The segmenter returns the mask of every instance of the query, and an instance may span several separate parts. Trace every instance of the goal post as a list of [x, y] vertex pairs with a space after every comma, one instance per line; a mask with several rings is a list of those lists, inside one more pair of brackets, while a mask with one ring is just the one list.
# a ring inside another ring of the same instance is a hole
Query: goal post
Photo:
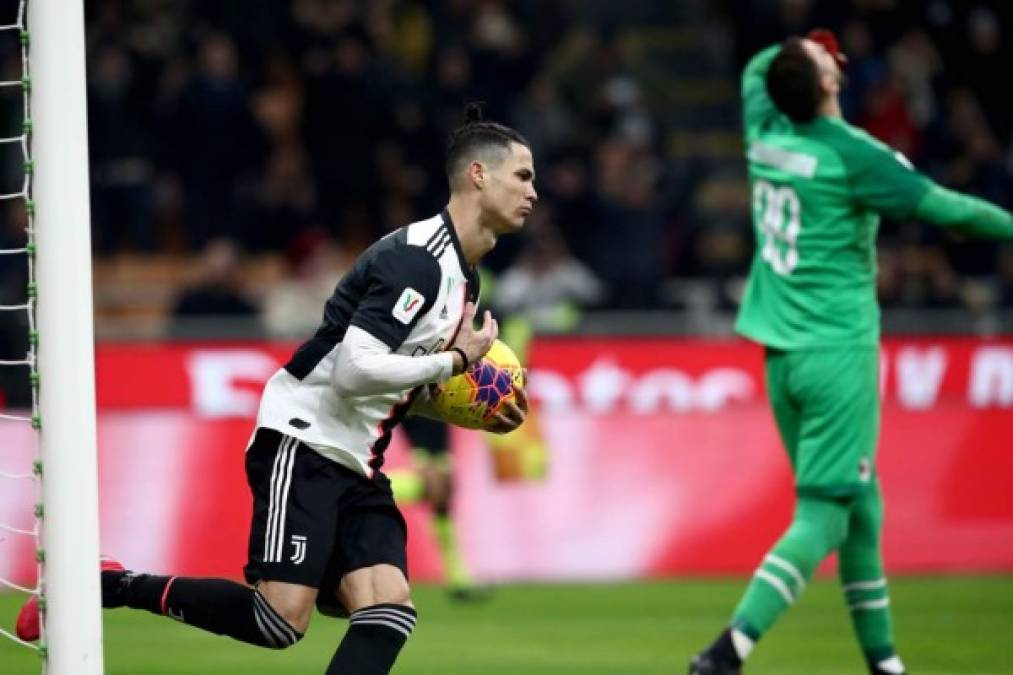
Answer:
[[32, 175], [35, 218], [39, 394], [43, 508], [42, 536], [45, 657], [50, 675], [101, 675], [103, 667], [99, 554], [93, 322], [83, 0], [31, 0], [28, 6], [31, 137], [31, 161], [26, 168]]

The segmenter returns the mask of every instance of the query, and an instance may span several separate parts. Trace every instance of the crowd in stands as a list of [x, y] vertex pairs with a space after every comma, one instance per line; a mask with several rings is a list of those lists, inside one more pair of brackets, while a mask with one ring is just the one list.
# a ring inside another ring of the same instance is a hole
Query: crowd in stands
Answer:
[[[1013, 9], [1005, 2], [870, 0], [828, 3], [811, 0], [684, 0], [680, 2], [581, 0], [89, 0], [86, 7], [93, 236], [97, 264], [127, 255], [175, 255], [191, 261], [203, 289], [226, 286], [242, 296], [244, 281], [226, 268], [249, 256], [273, 255], [283, 269], [253, 297], [228, 301], [191, 290], [167, 304], [182, 316], [205, 312], [258, 313], [281, 333], [313, 325], [336, 277], [364, 246], [394, 228], [437, 212], [447, 200], [442, 158], [446, 136], [468, 101], [485, 101], [487, 116], [513, 125], [529, 138], [535, 153], [540, 204], [525, 234], [502, 241], [488, 262], [510, 311], [539, 313], [560, 303], [609, 308], [667, 308], [689, 302], [669, 281], [688, 280], [713, 286], [714, 306], [732, 310], [752, 252], [752, 233], [739, 127], [738, 72], [756, 49], [817, 25], [837, 30], [850, 61], [843, 102], [846, 117], [906, 153], [917, 166], [946, 185], [1013, 207], [1013, 92], [1003, 81], [1004, 66], [1013, 63]], [[880, 296], [886, 307], [1013, 307], [1013, 249], [991, 243], [967, 242], [917, 223], [886, 223], [881, 238]], [[15, 204], [4, 210], [0, 238], [22, 239], [23, 221]], [[14, 40], [0, 47], [6, 79], [20, 77], [20, 50]], [[5, 130], [19, 127], [19, 105], [12, 94], [4, 97], [0, 118]], [[17, 185], [20, 157], [4, 155], [0, 178]], [[19, 288], [21, 268], [0, 258], [5, 287]]]

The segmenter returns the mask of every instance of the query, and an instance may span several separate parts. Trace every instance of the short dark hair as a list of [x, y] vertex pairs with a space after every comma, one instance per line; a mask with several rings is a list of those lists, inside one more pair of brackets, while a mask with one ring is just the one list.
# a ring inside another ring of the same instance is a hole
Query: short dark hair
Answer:
[[447, 149], [445, 169], [452, 187], [456, 175], [461, 171], [464, 163], [472, 161], [478, 153], [499, 152], [504, 158], [513, 142], [530, 148], [528, 141], [514, 129], [499, 123], [482, 119], [482, 106], [479, 102], [466, 105], [465, 114], [465, 122], [451, 133]]
[[816, 118], [823, 95], [818, 66], [805, 48], [802, 38], [793, 37], [786, 40], [777, 56], [772, 61], [766, 77], [767, 91], [776, 106], [795, 123], [806, 123]]

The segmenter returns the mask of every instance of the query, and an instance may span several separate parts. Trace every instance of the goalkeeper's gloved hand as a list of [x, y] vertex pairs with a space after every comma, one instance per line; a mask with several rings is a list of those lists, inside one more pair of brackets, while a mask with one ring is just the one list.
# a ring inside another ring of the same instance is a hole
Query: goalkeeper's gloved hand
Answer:
[[844, 68], [847, 62], [847, 56], [840, 51], [839, 42], [834, 32], [828, 29], [818, 28], [812, 30], [807, 34], [806, 38], [822, 45], [835, 60], [840, 68]]

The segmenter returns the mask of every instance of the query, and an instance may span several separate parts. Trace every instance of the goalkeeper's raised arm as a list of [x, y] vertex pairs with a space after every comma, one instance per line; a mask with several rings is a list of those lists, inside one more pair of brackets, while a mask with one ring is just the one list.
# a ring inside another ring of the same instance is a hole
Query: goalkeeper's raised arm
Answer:
[[747, 142], [760, 134], [762, 130], [786, 127], [789, 123], [788, 119], [774, 104], [767, 91], [766, 77], [771, 63], [780, 51], [780, 45], [774, 45], [761, 51], [750, 60], [743, 72], [741, 83], [741, 95], [743, 110], [743, 126]]
[[[779, 58], [785, 45], [773, 45], [758, 52], [748, 63], [743, 72], [741, 85], [744, 136], [748, 145], [763, 135], [807, 136], [808, 127], [821, 117], [839, 118], [842, 123], [838, 129], [849, 133], [827, 134], [821, 139], [840, 156], [855, 201], [867, 209], [895, 219], [913, 218], [971, 236], [989, 238], [1013, 238], [1013, 214], [984, 200], [940, 186], [916, 170], [904, 156], [861, 130], [846, 123], [841, 117], [837, 96], [844, 83], [839, 73], [846, 62], [833, 35], [826, 30], [811, 31], [805, 42], [795, 38], [789, 49], [798, 52], [811, 51], [820, 78], [830, 83], [814, 91], [804, 71], [813, 65], [799, 58]], [[770, 72], [776, 58], [778, 62], [772, 83]]]
[[978, 237], [1013, 239], [1013, 214], [985, 200], [948, 189], [934, 184], [917, 206], [914, 213], [915, 218], [968, 235]]

